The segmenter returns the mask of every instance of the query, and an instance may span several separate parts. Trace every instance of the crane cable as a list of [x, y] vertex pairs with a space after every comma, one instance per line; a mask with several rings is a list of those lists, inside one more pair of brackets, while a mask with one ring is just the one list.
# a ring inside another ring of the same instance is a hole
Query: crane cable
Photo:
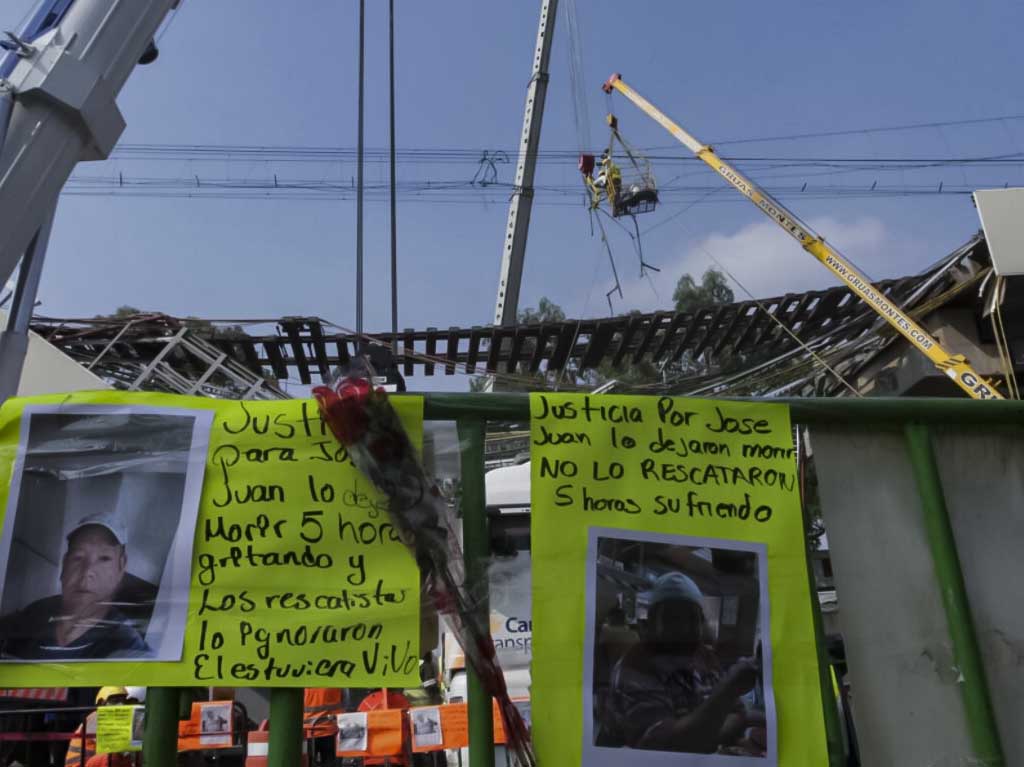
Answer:
[[583, 50], [576, 0], [563, 0], [562, 6], [568, 37], [568, 44], [567, 48], [570, 89], [573, 97], [572, 102], [573, 121], [577, 140], [577, 149], [582, 152], [591, 146], [589, 123], [589, 108], [584, 80]]

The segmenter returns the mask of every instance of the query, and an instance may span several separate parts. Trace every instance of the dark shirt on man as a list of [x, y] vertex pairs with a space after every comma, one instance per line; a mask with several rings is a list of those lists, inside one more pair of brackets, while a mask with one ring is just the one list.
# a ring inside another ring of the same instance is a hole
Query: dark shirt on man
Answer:
[[104, 618], [66, 646], [61, 646], [57, 640], [57, 629], [62, 608], [62, 597], [58, 595], [38, 600], [19, 611], [4, 617], [0, 623], [0, 657], [7, 659], [59, 661], [85, 660], [115, 658], [145, 658], [153, 653], [126, 616], [116, 608], [110, 608]]

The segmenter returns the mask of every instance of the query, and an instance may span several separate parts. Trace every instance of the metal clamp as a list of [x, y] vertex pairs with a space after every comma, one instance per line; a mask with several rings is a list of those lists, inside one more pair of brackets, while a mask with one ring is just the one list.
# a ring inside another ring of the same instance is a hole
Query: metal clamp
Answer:
[[35, 54], [37, 49], [33, 46], [26, 42], [13, 32], [9, 31], [5, 31], [6, 40], [0, 40], [0, 48], [14, 53], [21, 58], [28, 58]]

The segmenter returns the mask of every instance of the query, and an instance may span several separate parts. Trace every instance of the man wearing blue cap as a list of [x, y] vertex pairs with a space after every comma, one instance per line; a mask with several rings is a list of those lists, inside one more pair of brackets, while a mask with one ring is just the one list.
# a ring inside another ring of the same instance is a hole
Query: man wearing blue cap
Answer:
[[60, 576], [61, 594], [37, 600], [18, 612], [4, 617], [0, 626], [0, 658], [55, 661], [145, 657], [151, 653], [142, 637], [115, 605], [114, 597], [126, 572], [126, 529], [119, 517], [112, 513], [99, 513], [82, 518], [69, 533]]
[[612, 673], [609, 697], [597, 745], [615, 746], [664, 751], [696, 753], [713, 753], [734, 743], [751, 723], [740, 698], [754, 687], [757, 677], [756, 665], [747, 660], [740, 660], [724, 674], [713, 652], [703, 644], [703, 595], [694, 581], [682, 573], [670, 572], [659, 577], [649, 592], [648, 619], [641, 639], [616, 665]]

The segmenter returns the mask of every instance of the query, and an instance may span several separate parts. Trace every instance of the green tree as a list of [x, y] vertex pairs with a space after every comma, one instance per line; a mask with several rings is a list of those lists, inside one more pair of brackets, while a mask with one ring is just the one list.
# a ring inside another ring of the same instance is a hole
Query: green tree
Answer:
[[[606, 361], [594, 372], [593, 381], [597, 386], [613, 379], [628, 387], [659, 383], [699, 375], [706, 375], [727, 360], [711, 360], [706, 354], [695, 360], [687, 351], [679, 361], [666, 364], [660, 367], [646, 360], [636, 363], [629, 363], [617, 369], [613, 367]], [[710, 268], [703, 273], [699, 284], [690, 273], [680, 276], [673, 294], [674, 308], [680, 312], [692, 312], [700, 308], [732, 303], [735, 297], [727, 281], [726, 275], [717, 269]]]
[[566, 316], [562, 308], [546, 297], [543, 297], [539, 300], [537, 309], [527, 308], [518, 312], [517, 319], [518, 324], [536, 324], [548, 322], [560, 322], [565, 321]]
[[708, 306], [733, 303], [735, 299], [734, 293], [728, 284], [727, 279], [724, 273], [714, 268], [709, 268], [704, 272], [699, 285], [689, 273], [682, 275], [677, 283], [673, 296], [676, 311], [683, 312], [691, 312], [696, 309]]

